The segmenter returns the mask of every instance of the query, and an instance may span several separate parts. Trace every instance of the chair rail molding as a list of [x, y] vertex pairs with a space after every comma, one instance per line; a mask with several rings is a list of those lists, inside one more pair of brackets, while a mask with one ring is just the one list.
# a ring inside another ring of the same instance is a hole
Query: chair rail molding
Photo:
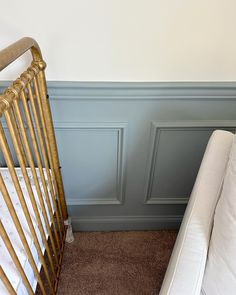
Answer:
[[[131, 100], [208, 100], [220, 100], [224, 98], [227, 100], [236, 100], [236, 82], [158, 82], [99, 82], [57, 81], [48, 81], [48, 88], [51, 101], [52, 100]], [[11, 83], [8, 81], [0, 81], [0, 92]]]

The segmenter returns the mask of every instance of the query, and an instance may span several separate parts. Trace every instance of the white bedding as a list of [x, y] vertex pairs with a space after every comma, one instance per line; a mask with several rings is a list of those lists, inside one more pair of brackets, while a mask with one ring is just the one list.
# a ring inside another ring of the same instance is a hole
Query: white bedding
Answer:
[[[11, 240], [23, 268], [34, 291], [37, 285], [37, 281], [35, 277], [31, 266], [29, 262], [23, 246], [4, 200], [0, 191], [0, 217], [5, 228]], [[0, 171], [12, 200], [26, 237], [37, 266], [40, 271], [41, 264], [35, 247], [33, 241], [23, 210], [21, 206], [9, 172], [7, 168], [0, 168]], [[0, 261], [1, 265], [17, 294], [24, 295], [28, 293], [16, 268], [0, 236]], [[30, 200], [21, 170], [20, 168], [16, 168], [16, 172], [28, 207], [43, 253], [45, 249], [41, 237], [37, 224], [35, 214], [31, 204]], [[43, 220], [42, 210], [38, 199], [31, 169], [27, 168], [27, 171], [31, 181], [33, 190], [41, 218]], [[0, 279], [0, 294], [4, 295], [9, 293]], [[42, 193], [43, 191], [42, 182], [41, 182], [38, 169], [37, 172]], [[43, 194], [44, 201], [48, 216], [49, 216], [46, 200]], [[44, 221], [43, 225], [47, 238], [48, 236]], [[46, 171], [44, 172], [46, 180], [47, 180]], [[52, 203], [51, 197], [50, 199]]]

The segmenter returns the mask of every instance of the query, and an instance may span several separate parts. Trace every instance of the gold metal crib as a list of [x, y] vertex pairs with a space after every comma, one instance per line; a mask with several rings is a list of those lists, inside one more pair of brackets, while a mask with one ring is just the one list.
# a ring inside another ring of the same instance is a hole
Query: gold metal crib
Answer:
[[0, 71], [4, 69], [27, 51], [31, 51], [32, 57], [32, 63], [0, 96], [0, 143], [1, 155], [0, 184], [2, 208], [0, 205], [0, 238], [1, 242], [0, 249], [0, 294], [45, 294], [56, 294], [61, 266], [66, 232], [65, 222], [68, 216], [57, 148], [44, 71], [47, 64], [43, 61], [40, 49], [36, 41], [30, 38], [23, 38], [0, 52]]

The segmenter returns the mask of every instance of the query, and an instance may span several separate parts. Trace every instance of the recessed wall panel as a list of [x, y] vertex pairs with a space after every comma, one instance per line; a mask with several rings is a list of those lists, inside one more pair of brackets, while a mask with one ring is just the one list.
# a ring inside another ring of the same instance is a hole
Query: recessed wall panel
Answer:
[[[170, 124], [166, 126], [158, 126], [158, 123], [152, 123], [150, 159], [148, 170], [148, 177], [146, 193], [146, 201], [150, 204], [176, 204], [187, 203], [189, 197], [191, 193], [200, 165], [208, 140], [214, 129], [220, 129], [220, 127], [210, 127], [212, 126], [201, 127], [189, 122], [189, 126], [175, 126]], [[233, 132], [234, 128], [223, 128]]]
[[80, 125], [71, 123], [70, 126], [61, 124], [60, 127], [56, 126], [56, 132], [60, 156], [67, 199], [69, 204], [85, 205], [110, 204], [118, 204], [122, 201], [123, 187], [123, 174], [124, 166], [123, 155], [124, 127], [106, 126], [86, 124]]

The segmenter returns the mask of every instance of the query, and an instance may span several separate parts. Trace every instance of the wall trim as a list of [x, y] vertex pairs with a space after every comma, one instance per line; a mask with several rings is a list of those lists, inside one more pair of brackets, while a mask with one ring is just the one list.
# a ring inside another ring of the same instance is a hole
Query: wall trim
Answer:
[[[94, 82], [48, 81], [48, 89], [51, 100], [191, 100], [212, 100], [214, 101], [221, 100], [236, 101], [236, 81], [228, 82]], [[0, 81], [0, 92], [2, 92], [5, 87], [9, 86], [10, 81]]]
[[[119, 200], [121, 199], [97, 199], [99, 198], [93, 199], [85, 199], [79, 198], [81, 199], [75, 198], [66, 198], [67, 207], [68, 206], [86, 205], [119, 205], [123, 204], [124, 200], [123, 199]], [[120, 197], [119, 195], [118, 198]]]
[[172, 229], [179, 229], [183, 216], [181, 215], [172, 215], [170, 216], [105, 216], [83, 217], [79, 218], [71, 216], [72, 220], [73, 229], [76, 231], [95, 231], [130, 230], [149, 230]]
[[67, 206], [74, 205], [120, 205], [124, 203], [125, 196], [126, 172], [126, 159], [127, 149], [126, 142], [127, 122], [88, 122], [72, 121], [68, 122], [59, 121], [55, 121], [54, 126], [55, 130], [75, 130], [73, 131], [82, 130], [95, 130], [99, 132], [101, 130], [106, 130], [113, 131], [117, 132], [118, 137], [117, 142], [117, 181], [116, 185], [117, 189], [117, 199], [85, 199], [73, 197], [67, 198]]
[[156, 162], [157, 158], [158, 148], [160, 140], [160, 135], [162, 131], [171, 130], [194, 130], [192, 131], [201, 130], [206, 130], [216, 128], [233, 128], [235, 133], [236, 124], [236, 120], [214, 121], [208, 121], [205, 120], [201, 121], [174, 121], [162, 122], [152, 121], [151, 125], [149, 149], [146, 172], [146, 176], [145, 193], [144, 204], [148, 204], [152, 205], [157, 204], [166, 204], [170, 205], [175, 204], [187, 204], [190, 196], [169, 197], [155, 196], [151, 196], [154, 175]]

